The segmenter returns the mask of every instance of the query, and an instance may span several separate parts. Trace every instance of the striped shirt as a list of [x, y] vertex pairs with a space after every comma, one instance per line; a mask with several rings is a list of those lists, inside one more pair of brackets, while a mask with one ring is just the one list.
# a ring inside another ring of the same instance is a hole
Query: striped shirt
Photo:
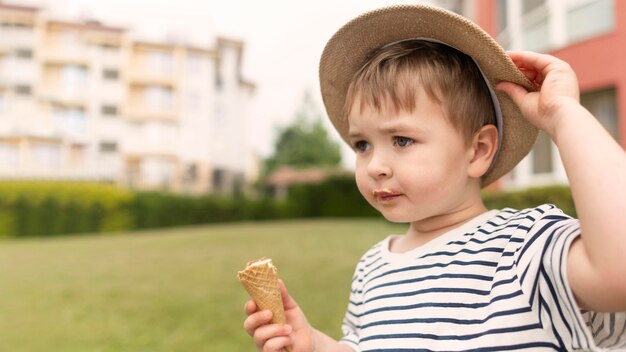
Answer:
[[388, 252], [390, 237], [372, 247], [359, 261], [353, 278], [348, 309], [342, 327], [344, 335], [341, 341], [358, 351], [543, 351], [602, 350], [606, 348], [626, 348], [626, 313], [606, 313], [580, 312], [567, 281], [566, 258], [570, 244], [580, 233], [579, 223], [552, 205], [543, 205], [536, 208], [519, 211], [511, 209], [490, 211], [414, 250], [401, 254]]

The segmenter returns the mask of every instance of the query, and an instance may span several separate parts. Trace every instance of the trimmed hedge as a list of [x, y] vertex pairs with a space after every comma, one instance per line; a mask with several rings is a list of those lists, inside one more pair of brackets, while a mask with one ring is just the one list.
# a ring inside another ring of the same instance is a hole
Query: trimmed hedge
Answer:
[[[81, 182], [0, 182], [0, 237], [48, 236], [77, 233], [106, 233], [129, 230], [234, 221], [312, 217], [381, 217], [362, 197], [352, 177], [341, 176], [330, 178], [323, 183], [312, 185], [298, 185], [290, 188], [287, 199], [281, 201], [265, 198], [253, 199], [240, 197], [222, 198], [207, 196], [186, 196], [155, 192], [134, 192], [108, 184]], [[569, 188], [556, 186], [512, 192], [484, 191], [483, 196], [487, 208], [494, 209], [509, 207], [519, 209], [536, 206], [543, 203], [553, 203], [572, 216], [576, 215]]]
[[541, 204], [550, 203], [555, 205], [565, 213], [573, 217], [577, 216], [571, 193], [570, 188], [565, 186], [546, 186], [548, 187], [532, 188], [522, 190], [505, 192], [503, 191], [487, 191], [483, 192], [483, 201], [488, 209], [499, 209], [506, 208], [523, 209], [537, 206]]
[[43, 236], [84, 232], [107, 232], [131, 229], [134, 219], [130, 211], [130, 205], [133, 199], [133, 192], [110, 185], [84, 182], [38, 182], [17, 181], [13, 182], [0, 182], [0, 237]]

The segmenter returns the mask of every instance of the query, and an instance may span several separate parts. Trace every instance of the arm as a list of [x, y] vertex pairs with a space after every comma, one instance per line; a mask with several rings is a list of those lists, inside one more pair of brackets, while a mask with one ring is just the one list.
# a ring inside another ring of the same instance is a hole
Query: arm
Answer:
[[576, 76], [567, 63], [551, 56], [532, 53], [512, 52], [510, 57], [541, 90], [530, 93], [521, 87], [508, 82], [499, 84], [498, 89], [505, 91], [520, 108], [526, 118], [549, 135], [557, 146], [568, 176], [581, 228], [581, 236], [572, 244], [568, 258], [567, 270], [569, 283], [581, 307], [596, 311], [617, 311], [626, 309], [626, 155], [622, 149], [587, 110], [579, 104], [579, 95]]
[[288, 324], [283, 325], [275, 324], [269, 324], [271, 317], [271, 311], [259, 311], [255, 303], [251, 300], [246, 303], [245, 310], [248, 316], [244, 323], [244, 329], [251, 335], [258, 350], [264, 352], [284, 352], [283, 346], [291, 346], [293, 352], [354, 352], [351, 348], [338, 342], [321, 332], [313, 328], [308, 322], [304, 314], [293, 298], [289, 295], [285, 287], [284, 283], [280, 280], [280, 288]]

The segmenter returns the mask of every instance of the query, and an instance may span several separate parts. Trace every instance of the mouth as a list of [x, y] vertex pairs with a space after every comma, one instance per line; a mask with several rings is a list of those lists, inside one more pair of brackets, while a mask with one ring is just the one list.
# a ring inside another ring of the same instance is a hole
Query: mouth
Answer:
[[379, 190], [375, 190], [374, 189], [373, 194], [377, 202], [385, 204], [391, 203], [392, 202], [401, 196], [401, 194], [399, 193], [394, 192], [388, 189], [381, 189]]

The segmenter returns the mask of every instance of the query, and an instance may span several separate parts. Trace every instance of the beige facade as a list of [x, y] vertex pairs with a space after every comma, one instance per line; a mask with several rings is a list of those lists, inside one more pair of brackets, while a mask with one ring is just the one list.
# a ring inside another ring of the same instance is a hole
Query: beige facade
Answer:
[[249, 174], [253, 154], [237, 136], [248, 115], [248, 106], [255, 89], [254, 85], [241, 77], [241, 66], [244, 44], [235, 40], [216, 38], [214, 47], [198, 47], [183, 43], [149, 42], [134, 38], [125, 28], [114, 28], [101, 23], [61, 21], [50, 18], [41, 9], [0, 3], [0, 178], [101, 180], [142, 189], [161, 189], [185, 193], [228, 193], [234, 190], [243, 190], [254, 176]]

